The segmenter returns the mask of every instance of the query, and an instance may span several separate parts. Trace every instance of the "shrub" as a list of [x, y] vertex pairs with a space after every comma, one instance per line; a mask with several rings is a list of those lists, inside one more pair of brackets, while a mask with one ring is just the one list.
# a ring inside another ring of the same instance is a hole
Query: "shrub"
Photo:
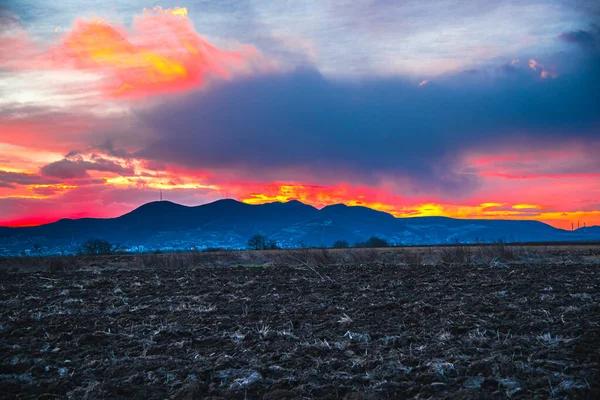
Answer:
[[366, 242], [357, 244], [356, 247], [379, 248], [382, 247], [388, 247], [389, 245], [387, 241], [381, 238], [373, 236], [373, 237], [369, 238]]
[[349, 248], [349, 244], [347, 241], [343, 240], [338, 240], [334, 242], [332, 247], [335, 248]]

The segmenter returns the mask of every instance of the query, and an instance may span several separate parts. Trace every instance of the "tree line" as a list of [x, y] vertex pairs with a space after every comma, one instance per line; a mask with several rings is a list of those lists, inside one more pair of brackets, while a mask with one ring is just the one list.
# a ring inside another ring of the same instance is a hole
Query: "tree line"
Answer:
[[[106, 255], [115, 254], [122, 251], [121, 247], [103, 239], [89, 239], [78, 248], [78, 253], [84, 255]], [[358, 242], [351, 246], [348, 241], [342, 240], [335, 241], [332, 246], [334, 248], [369, 248], [388, 247], [389, 243], [385, 240], [381, 238], [373, 236], [364, 242]], [[258, 234], [251, 237], [248, 241], [246, 246], [248, 250], [270, 250], [281, 249], [277, 242], [263, 235]]]
[[333, 243], [333, 248], [348, 248], [352, 247], [359, 248], [369, 248], [390, 247], [389, 243], [385, 240], [378, 237], [374, 236], [363, 242], [358, 242], [351, 246], [348, 241], [343, 240], [339, 240]]
[[[390, 247], [389, 243], [384, 239], [372, 235], [366, 242], [358, 242], [351, 246], [347, 240], [338, 240], [333, 243], [332, 248], [348, 248], [352, 247], [359, 248], [369, 248]], [[250, 250], [271, 250], [280, 248], [275, 241], [271, 240], [267, 237], [262, 235], [255, 235], [247, 242], [247, 248]], [[300, 247], [306, 247], [305, 245]]]

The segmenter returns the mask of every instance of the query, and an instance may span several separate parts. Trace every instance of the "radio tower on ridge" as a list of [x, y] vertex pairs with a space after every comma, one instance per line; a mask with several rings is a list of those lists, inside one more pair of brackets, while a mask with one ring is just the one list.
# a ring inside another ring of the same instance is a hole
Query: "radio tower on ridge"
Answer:
[[[163, 201], [163, 197], [162, 188], [159, 188], [159, 199], [161, 203]], [[160, 179], [160, 174], [158, 170], [156, 168], [155, 173], [157, 178]], [[160, 180], [159, 183], [160, 185]]]

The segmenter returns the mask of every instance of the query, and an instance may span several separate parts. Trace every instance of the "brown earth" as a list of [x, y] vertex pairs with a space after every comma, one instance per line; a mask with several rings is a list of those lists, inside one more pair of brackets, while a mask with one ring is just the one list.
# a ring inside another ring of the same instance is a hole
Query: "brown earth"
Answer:
[[316, 266], [306, 263], [296, 266], [121, 270], [96, 268], [86, 271], [0, 272], [0, 398], [208, 398], [447, 398], [600, 398], [600, 265], [570, 262], [559, 264], [473, 264]]

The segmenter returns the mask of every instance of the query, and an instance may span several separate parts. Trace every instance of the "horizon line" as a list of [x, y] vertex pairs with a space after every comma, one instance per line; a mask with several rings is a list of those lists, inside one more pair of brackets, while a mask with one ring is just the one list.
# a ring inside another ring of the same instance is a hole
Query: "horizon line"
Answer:
[[581, 229], [594, 227], [598, 227], [598, 225], [583, 226], [570, 230], [556, 227], [548, 223], [538, 220], [518, 218], [511, 219], [490, 217], [467, 218], [457, 217], [452, 217], [441, 215], [429, 215], [425, 216], [419, 215], [398, 217], [388, 212], [372, 208], [365, 205], [350, 205], [343, 203], [338, 203], [326, 205], [319, 207], [305, 203], [297, 199], [292, 199], [285, 201], [276, 200], [276, 201], [254, 204], [227, 197], [208, 202], [195, 205], [186, 205], [165, 199], [149, 201], [133, 208], [129, 211], [119, 215], [108, 217], [93, 217], [85, 216], [73, 218], [71, 217], [65, 217], [46, 221], [41, 223], [0, 225], [0, 228], [32, 228], [52, 224], [61, 221], [75, 221], [85, 219], [105, 220], [118, 218], [131, 213], [149, 204], [160, 203], [170, 203], [181, 207], [192, 208], [204, 206], [225, 201], [231, 201], [249, 206], [262, 206], [272, 204], [281, 204], [298, 203], [315, 209], [320, 211], [328, 207], [338, 206], [351, 207], [359, 207], [368, 209], [375, 212], [387, 214], [396, 219], [442, 218], [455, 220], [478, 221], [495, 221], [536, 222], [567, 232], [574, 232]]

